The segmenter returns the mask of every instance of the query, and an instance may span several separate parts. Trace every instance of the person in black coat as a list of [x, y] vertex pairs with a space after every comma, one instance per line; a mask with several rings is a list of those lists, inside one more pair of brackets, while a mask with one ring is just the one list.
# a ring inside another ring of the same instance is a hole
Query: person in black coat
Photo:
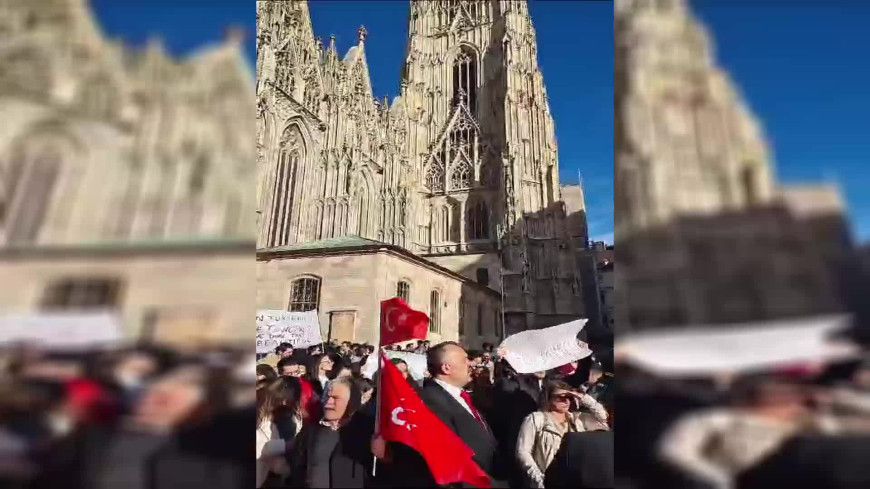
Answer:
[[373, 419], [364, 412], [359, 412], [361, 397], [358, 386], [349, 378], [337, 378], [329, 384], [322, 420], [318, 423], [306, 426], [299, 434], [292, 456], [291, 487], [322, 488], [360, 488], [369, 486], [372, 457], [369, 446], [374, 429]]
[[870, 465], [866, 461], [870, 451], [870, 436], [862, 433], [836, 436], [812, 435], [797, 436], [786, 442], [774, 453], [753, 467], [738, 475], [736, 487], [740, 489], [750, 489], [780, 487], [800, 488], [861, 489], [870, 487]]
[[524, 476], [515, 463], [516, 457], [516, 444], [521, 426], [524, 419], [538, 408], [545, 372], [540, 372], [533, 374], [518, 374], [505, 360], [501, 360], [496, 366], [496, 382], [494, 388], [494, 403], [496, 407], [493, 412], [492, 427], [498, 443], [500, 457], [505, 463], [503, 468], [506, 476], [516, 485], [521, 486], [524, 482]]
[[602, 489], [614, 487], [614, 443], [613, 432], [605, 431], [567, 433], [563, 439], [559, 450], [545, 474], [545, 488], [550, 489], [578, 489], [591, 488]]

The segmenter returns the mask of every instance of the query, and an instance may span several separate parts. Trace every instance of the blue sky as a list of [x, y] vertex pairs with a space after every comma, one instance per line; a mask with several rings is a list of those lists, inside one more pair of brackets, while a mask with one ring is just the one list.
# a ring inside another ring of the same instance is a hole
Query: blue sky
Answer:
[[773, 148], [777, 174], [783, 182], [833, 181], [840, 186], [847, 199], [856, 237], [865, 242], [870, 240], [870, 141], [870, 60], [867, 50], [870, 45], [870, 2], [858, 0], [756, 0], [696, 0], [693, 9], [712, 32], [720, 64], [730, 72], [752, 109], [762, 121]]
[[[612, 241], [613, 217], [613, 119], [612, 4], [605, 1], [595, 2], [532, 1], [529, 6], [538, 35], [539, 62], [544, 75], [556, 127], [559, 146], [561, 175], [563, 183], [577, 183], [579, 171], [585, 183], [591, 237]], [[183, 55], [205, 44], [221, 40], [226, 25], [240, 25], [249, 27], [251, 61], [255, 59], [253, 35], [255, 20], [254, 0], [94, 0], [98, 18], [107, 34], [121, 38], [135, 45], [142, 45], [150, 36], [159, 35], [172, 53]], [[402, 0], [375, 1], [315, 0], [310, 2], [314, 31], [327, 42], [333, 33], [342, 55], [356, 42], [357, 29], [362, 23], [369, 31], [366, 47], [375, 94], [395, 96], [399, 87], [399, 70], [404, 59], [409, 2]]]
[[227, 27], [242, 28], [246, 35], [247, 52], [252, 68], [255, 62], [256, 9], [254, 0], [90, 0], [102, 29], [108, 36], [122, 39], [128, 44], [142, 48], [150, 37], [158, 37], [162, 39], [168, 51], [173, 54], [183, 56], [204, 46], [222, 41]]
[[[870, 2], [859, 0], [693, 0], [694, 10], [712, 32], [719, 63], [731, 73], [749, 104], [762, 121], [772, 145], [776, 170], [783, 182], [834, 181], [840, 185], [848, 202], [857, 238], [870, 241], [870, 192], [865, 191], [870, 177], [870, 124], [864, 122], [870, 110], [870, 63], [866, 62], [870, 36], [866, 23], [870, 16]], [[586, 186], [591, 236], [612, 239], [612, 125], [612, 8], [609, 2], [530, 1], [530, 9], [538, 32], [539, 60], [548, 89], [559, 141], [562, 181], [574, 182], [581, 171]], [[140, 46], [151, 36], [160, 36], [170, 51], [181, 56], [203, 45], [220, 40], [227, 25], [243, 26], [250, 34], [248, 53], [253, 64], [255, 8], [252, 0], [93, 0], [99, 22], [108, 34]], [[405, 45], [407, 2], [400, 0], [373, 2], [317, 0], [311, 2], [315, 31], [327, 41], [332, 32], [343, 53], [355, 42], [357, 26], [364, 23], [369, 31], [367, 46], [375, 93], [394, 95], [398, 88], [398, 73]]]

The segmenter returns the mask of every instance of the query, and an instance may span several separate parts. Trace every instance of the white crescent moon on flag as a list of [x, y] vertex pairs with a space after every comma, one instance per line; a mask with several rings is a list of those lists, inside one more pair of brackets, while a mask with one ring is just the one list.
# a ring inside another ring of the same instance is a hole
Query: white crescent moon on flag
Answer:
[[406, 421], [399, 418], [398, 415], [402, 413], [405, 409], [401, 407], [397, 407], [392, 411], [391, 416], [391, 421], [395, 424], [399, 426], [404, 426], [406, 422]]
[[404, 426], [409, 432], [413, 428], [417, 426], [409, 422], [398, 417], [398, 415], [406, 411], [409, 413], [414, 413], [415, 410], [406, 409], [400, 406], [394, 409], [391, 413], [391, 421], [398, 426], [402, 427]]
[[390, 307], [386, 312], [384, 316], [385, 324], [386, 329], [391, 332], [395, 332], [395, 326], [391, 318], [391, 314], [397, 309], [394, 307]]

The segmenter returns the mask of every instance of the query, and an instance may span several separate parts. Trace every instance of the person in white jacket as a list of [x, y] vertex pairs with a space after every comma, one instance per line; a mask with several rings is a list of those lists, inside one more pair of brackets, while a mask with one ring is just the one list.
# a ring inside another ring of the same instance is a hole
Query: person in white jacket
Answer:
[[738, 475], [774, 453], [790, 438], [801, 433], [832, 434], [841, 431], [836, 420], [807, 408], [808, 393], [805, 388], [796, 384], [768, 379], [757, 379], [751, 377], [740, 382], [732, 393], [736, 405], [693, 411], [680, 418], [662, 434], [658, 449], [660, 459], [695, 480], [700, 481], [715, 489], [734, 489]]
[[[544, 385], [545, 390], [540, 409], [528, 415], [523, 422], [517, 441], [516, 455], [519, 466], [526, 475], [528, 487], [544, 488], [544, 474], [558, 451], [563, 437], [568, 433], [601, 430], [608, 430], [607, 413], [604, 407], [588, 394], [575, 392], [569, 385], [561, 381], [552, 381]], [[587, 409], [590, 413], [571, 412], [571, 403], [577, 403]]]
[[256, 488], [263, 488], [271, 478], [279, 484], [289, 473], [289, 467], [287, 463], [287, 454], [292, 448], [295, 437], [302, 428], [302, 417], [300, 404], [301, 388], [299, 379], [294, 377], [279, 377], [267, 386], [257, 391], [256, 469]]

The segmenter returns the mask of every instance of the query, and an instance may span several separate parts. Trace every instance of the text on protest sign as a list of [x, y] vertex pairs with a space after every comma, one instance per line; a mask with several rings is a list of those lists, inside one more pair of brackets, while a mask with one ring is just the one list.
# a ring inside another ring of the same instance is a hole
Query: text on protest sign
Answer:
[[256, 317], [257, 331], [257, 353], [267, 353], [274, 350], [281, 343], [290, 343], [293, 347], [301, 348], [323, 343], [317, 311], [295, 312], [276, 310], [259, 310]]
[[499, 347], [506, 349], [505, 358], [512, 367], [519, 373], [530, 373], [549, 370], [584, 358], [592, 353], [586, 344], [578, 340], [577, 336], [585, 325], [588, 319], [582, 319], [544, 329], [524, 331], [513, 335], [505, 339]]

